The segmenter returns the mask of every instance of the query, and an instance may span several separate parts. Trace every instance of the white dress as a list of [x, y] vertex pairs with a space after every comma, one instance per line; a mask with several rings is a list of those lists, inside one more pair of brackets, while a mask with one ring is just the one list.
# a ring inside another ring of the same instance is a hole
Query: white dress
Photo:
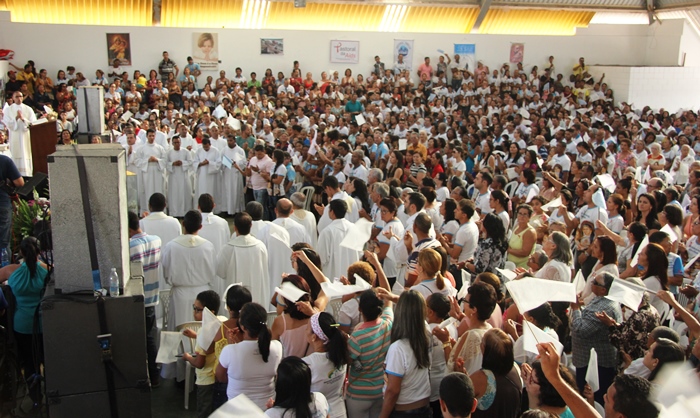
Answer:
[[[258, 236], [267, 249], [268, 255], [268, 265], [270, 294], [274, 293], [274, 288], [280, 286], [282, 279], [282, 274], [294, 274], [296, 273], [291, 264], [290, 236], [286, 229], [279, 225], [270, 222], [259, 232]], [[273, 307], [260, 303], [264, 306]]]
[[[193, 166], [193, 157], [191, 152], [183, 148], [177, 151], [171, 149], [167, 155], [168, 187], [168, 191], [167, 195], [168, 201], [168, 210], [171, 215], [181, 217], [187, 212], [193, 208], [192, 178]], [[174, 166], [173, 163], [181, 160], [182, 166]]]
[[[154, 193], [158, 193], [165, 194], [165, 183], [166, 161], [167, 155], [165, 149], [154, 142], [153, 144], [147, 143], [142, 146], [136, 151], [135, 160], [135, 164], [138, 168], [137, 177], [140, 184], [139, 191], [139, 203], [141, 211], [148, 211], [148, 201]], [[155, 157], [158, 161], [154, 162], [148, 161], [151, 157]]]
[[353, 227], [352, 223], [345, 219], [337, 219], [332, 221], [328, 227], [321, 232], [319, 236], [317, 250], [322, 262], [322, 270], [328, 279], [339, 278], [347, 273], [347, 268], [353, 263], [360, 260], [361, 253], [344, 247], [340, 247], [340, 244], [347, 234], [349, 229]]
[[[195, 155], [194, 162], [194, 166], [196, 170], [195, 193], [193, 200], [195, 206], [197, 206], [199, 196], [206, 193], [211, 194], [216, 203], [217, 182], [219, 175], [221, 160], [220, 152], [215, 147], [210, 147], [209, 151], [206, 151], [202, 148], [198, 149]], [[198, 165], [206, 160], [210, 163], [206, 165], [200, 166]]]
[[267, 307], [270, 300], [270, 293], [268, 267], [268, 251], [262, 242], [250, 234], [233, 237], [222, 249], [218, 257], [216, 275], [224, 281], [224, 288], [233, 283], [240, 283], [251, 291], [253, 301]]

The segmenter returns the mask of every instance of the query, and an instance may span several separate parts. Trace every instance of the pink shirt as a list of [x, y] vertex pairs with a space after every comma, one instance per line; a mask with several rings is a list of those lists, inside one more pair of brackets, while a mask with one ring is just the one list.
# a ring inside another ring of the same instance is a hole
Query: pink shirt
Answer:
[[[263, 159], [259, 160], [256, 156], [252, 157], [249, 163], [249, 166], [254, 167], [258, 167], [262, 171], [269, 173], [274, 169], [275, 163], [270, 157], [266, 155]], [[268, 181], [261, 176], [260, 172], [251, 170], [251, 184], [254, 190], [260, 190], [268, 188]]]
[[425, 73], [426, 74], [429, 76], [432, 76], [433, 70], [431, 66], [424, 63], [418, 67], [418, 71], [420, 72], [421, 76]]

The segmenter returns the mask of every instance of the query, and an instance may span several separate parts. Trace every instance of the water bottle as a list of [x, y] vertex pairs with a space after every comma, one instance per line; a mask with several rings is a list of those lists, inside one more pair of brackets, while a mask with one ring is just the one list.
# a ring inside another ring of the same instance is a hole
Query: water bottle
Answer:
[[109, 277], [109, 288], [110, 292], [109, 292], [111, 297], [115, 297], [119, 296], [119, 288], [120, 284], [119, 281], [119, 277], [116, 271], [116, 268], [112, 268], [111, 273]]
[[4, 267], [10, 264], [10, 257], [9, 252], [7, 248], [2, 248], [1, 253], [1, 267]]

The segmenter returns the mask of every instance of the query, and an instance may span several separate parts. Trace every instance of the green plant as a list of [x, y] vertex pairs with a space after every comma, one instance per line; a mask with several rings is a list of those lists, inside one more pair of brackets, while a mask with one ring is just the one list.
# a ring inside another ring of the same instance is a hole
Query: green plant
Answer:
[[37, 191], [33, 189], [33, 199], [26, 201], [21, 199], [14, 203], [13, 222], [12, 226], [13, 230], [13, 250], [21, 240], [28, 236], [33, 236], [36, 224], [41, 221], [50, 222], [51, 213], [50, 212], [50, 201], [45, 198], [40, 198]]

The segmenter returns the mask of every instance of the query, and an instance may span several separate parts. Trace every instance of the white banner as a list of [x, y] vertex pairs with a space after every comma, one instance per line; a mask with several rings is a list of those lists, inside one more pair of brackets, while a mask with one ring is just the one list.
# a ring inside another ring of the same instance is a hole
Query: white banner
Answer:
[[355, 64], [359, 63], [359, 41], [332, 40], [330, 44], [330, 63], [344, 63]]
[[395, 39], [394, 42], [394, 54], [393, 52], [394, 63], [398, 62], [398, 56], [399, 54], [403, 55], [403, 60], [408, 70], [412, 69], [414, 42], [413, 40], [405, 40]]

